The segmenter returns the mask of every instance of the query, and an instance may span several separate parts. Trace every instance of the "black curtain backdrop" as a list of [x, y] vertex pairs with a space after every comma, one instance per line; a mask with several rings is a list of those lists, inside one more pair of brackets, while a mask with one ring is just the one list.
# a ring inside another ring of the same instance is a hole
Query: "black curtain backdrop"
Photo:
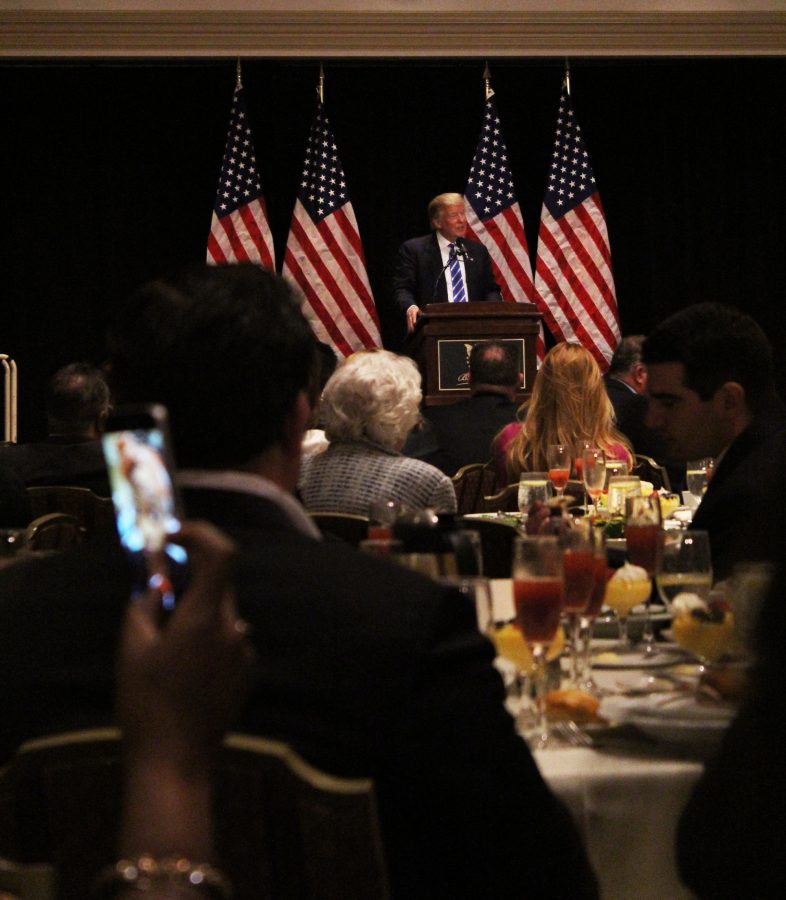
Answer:
[[[53, 370], [74, 359], [103, 360], [103, 333], [113, 306], [141, 281], [204, 256], [235, 78], [235, 61], [102, 62], [0, 65], [4, 198], [2, 224], [3, 287], [0, 350], [16, 358], [20, 372], [20, 440], [43, 433], [42, 391]], [[784, 59], [717, 60], [572, 60], [572, 95], [606, 212], [623, 333], [644, 332], [682, 306], [703, 299], [721, 300], [749, 311], [773, 337], [782, 380], [784, 254], [781, 243], [784, 196]], [[337, 139], [361, 233], [386, 345], [398, 350], [402, 329], [390, 305], [389, 286], [397, 245], [428, 230], [426, 204], [439, 191], [463, 191], [480, 129], [483, 104], [483, 60], [437, 61], [338, 61], [326, 63], [325, 106]], [[243, 79], [280, 269], [310, 123], [316, 105], [317, 61], [244, 61]], [[492, 81], [533, 255], [551, 151], [563, 68], [562, 60], [490, 60]]]

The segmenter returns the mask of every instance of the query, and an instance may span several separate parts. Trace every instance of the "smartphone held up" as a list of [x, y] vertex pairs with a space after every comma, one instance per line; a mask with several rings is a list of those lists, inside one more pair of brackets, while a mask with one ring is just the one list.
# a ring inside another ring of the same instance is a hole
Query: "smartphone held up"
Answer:
[[170, 536], [179, 530], [181, 515], [173, 474], [173, 462], [165, 407], [154, 405], [120, 408], [111, 416], [102, 439], [104, 455], [108, 468], [118, 534], [130, 564], [134, 594], [140, 594], [150, 585], [161, 592], [164, 611], [170, 611], [185, 585], [187, 558], [186, 549], [170, 540]]

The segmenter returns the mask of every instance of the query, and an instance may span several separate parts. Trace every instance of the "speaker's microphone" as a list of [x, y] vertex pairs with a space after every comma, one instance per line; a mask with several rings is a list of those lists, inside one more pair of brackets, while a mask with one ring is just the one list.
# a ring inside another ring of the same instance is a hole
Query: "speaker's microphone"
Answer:
[[472, 261], [473, 258], [468, 251], [466, 242], [464, 238], [458, 237], [455, 242], [456, 246], [456, 255], [466, 261]]

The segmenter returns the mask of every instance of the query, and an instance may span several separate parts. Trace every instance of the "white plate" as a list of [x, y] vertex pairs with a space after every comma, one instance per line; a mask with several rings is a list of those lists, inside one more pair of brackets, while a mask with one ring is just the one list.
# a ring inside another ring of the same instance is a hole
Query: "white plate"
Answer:
[[660, 651], [651, 656], [641, 652], [632, 652], [615, 654], [616, 659], [606, 658], [598, 661], [597, 655], [593, 656], [592, 664], [594, 668], [603, 669], [655, 668], [667, 667], [683, 661], [686, 655], [669, 650], [665, 651]]
[[715, 719], [667, 718], [656, 716], [651, 717], [640, 715], [633, 716], [627, 721], [647, 736], [661, 743], [696, 746], [714, 745], [719, 742], [723, 734], [731, 723], [732, 715], [730, 714]]

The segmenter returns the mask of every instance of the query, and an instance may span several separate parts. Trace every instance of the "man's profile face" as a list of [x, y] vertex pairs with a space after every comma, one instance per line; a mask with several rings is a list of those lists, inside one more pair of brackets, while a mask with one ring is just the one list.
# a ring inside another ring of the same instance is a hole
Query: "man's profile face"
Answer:
[[467, 228], [467, 223], [464, 205], [463, 203], [457, 203], [443, 206], [432, 221], [433, 226], [449, 241], [454, 242], [456, 238], [465, 236]]
[[702, 400], [698, 393], [684, 384], [685, 368], [680, 362], [650, 363], [647, 368], [647, 395], [650, 403], [645, 424], [657, 431], [665, 443], [667, 455], [675, 460], [687, 460], [710, 456], [717, 456], [729, 442], [730, 437], [727, 433], [727, 424], [718, 400], [718, 392], [708, 400]]

